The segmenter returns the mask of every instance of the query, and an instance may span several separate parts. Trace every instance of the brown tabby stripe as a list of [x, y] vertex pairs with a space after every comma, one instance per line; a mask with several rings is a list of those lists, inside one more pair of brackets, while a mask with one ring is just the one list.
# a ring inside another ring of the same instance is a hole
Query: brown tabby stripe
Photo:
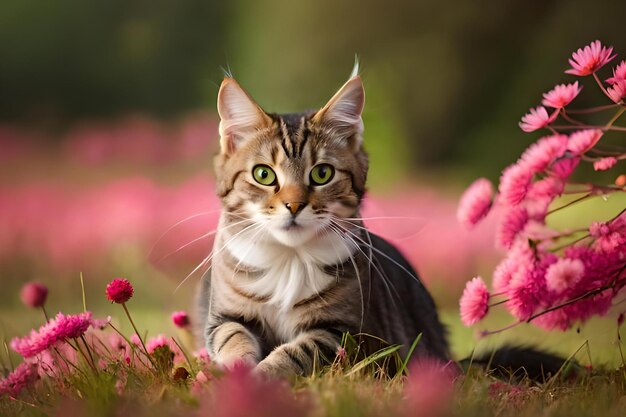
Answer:
[[269, 296], [263, 296], [251, 294], [246, 292], [232, 283], [228, 282], [228, 284], [233, 291], [237, 294], [243, 297], [259, 303], [267, 302], [270, 298]]

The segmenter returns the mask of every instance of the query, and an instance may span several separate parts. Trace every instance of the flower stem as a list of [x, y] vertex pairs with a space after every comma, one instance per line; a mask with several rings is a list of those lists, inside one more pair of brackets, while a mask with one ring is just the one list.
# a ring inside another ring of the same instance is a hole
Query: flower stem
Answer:
[[593, 196], [593, 193], [589, 192], [589, 193], [583, 196], [573, 200], [568, 203], [547, 212], [546, 215], [547, 216], [563, 209], [575, 204], [579, 202], [581, 202]]
[[605, 126], [605, 129], [609, 129], [612, 128], [613, 123], [615, 123], [624, 112], [625, 110], [626, 112], [626, 107], [620, 107], [620, 108], [613, 117], [609, 120]]
[[97, 372], [98, 374], [97, 368], [93, 355], [89, 346], [84, 336], [84, 335], [81, 334], [80, 337], [84, 344], [94, 369], [97, 375]]
[[605, 94], [606, 98], [607, 96], [610, 100], [611, 98], [606, 89], [595, 72], [594, 71], [593, 76], [596, 82], [602, 91]]
[[599, 129], [605, 131], [615, 131], [626, 132], [626, 127], [618, 126], [612, 126], [606, 127], [608, 126], [592, 125], [552, 125], [551, 127], [555, 129], [567, 130], [586, 129]]
[[149, 353], [148, 352], [142, 337], [141, 336], [132, 318], [126, 305], [126, 303], [122, 303], [122, 305], [130, 322], [138, 337], [146, 355], [149, 361], [156, 370], [156, 367]]
[[617, 104], [609, 104], [611, 105], [606, 105], [593, 107], [585, 109], [575, 109], [573, 110], [571, 109], [567, 111], [571, 114], [587, 114], [599, 112], [609, 110], [620, 106]]
[[44, 305], [42, 305], [41, 308], [43, 313], [47, 323], [48, 322], [50, 321], [50, 320]]

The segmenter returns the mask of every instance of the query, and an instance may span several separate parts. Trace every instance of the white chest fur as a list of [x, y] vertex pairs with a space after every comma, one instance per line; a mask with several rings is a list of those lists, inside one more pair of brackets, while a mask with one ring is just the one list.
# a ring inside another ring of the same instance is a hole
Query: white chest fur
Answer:
[[324, 272], [324, 266], [340, 264], [349, 259], [357, 248], [333, 233], [317, 236], [299, 247], [287, 247], [270, 238], [262, 239], [256, 239], [245, 236], [238, 236], [230, 240], [226, 246], [227, 250], [243, 265], [263, 271], [260, 276], [239, 283], [247, 292], [260, 296], [269, 297], [268, 304], [281, 312], [286, 313], [298, 302], [322, 291], [337, 278]]

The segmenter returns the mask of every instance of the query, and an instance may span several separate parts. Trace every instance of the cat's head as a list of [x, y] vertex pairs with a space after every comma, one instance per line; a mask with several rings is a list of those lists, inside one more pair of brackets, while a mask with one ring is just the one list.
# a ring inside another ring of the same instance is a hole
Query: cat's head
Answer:
[[364, 192], [368, 165], [367, 156], [362, 146], [364, 91], [361, 78], [354, 74], [320, 110], [297, 114], [279, 115], [265, 112], [240, 86], [233, 78], [225, 78], [219, 90], [218, 107], [220, 118], [220, 152], [215, 161], [218, 191], [225, 213], [231, 213], [234, 221], [247, 220], [259, 225], [267, 236], [286, 246], [297, 247], [317, 237], [333, 232], [331, 223], [335, 220], [335, 233], [340, 222], [356, 216]]

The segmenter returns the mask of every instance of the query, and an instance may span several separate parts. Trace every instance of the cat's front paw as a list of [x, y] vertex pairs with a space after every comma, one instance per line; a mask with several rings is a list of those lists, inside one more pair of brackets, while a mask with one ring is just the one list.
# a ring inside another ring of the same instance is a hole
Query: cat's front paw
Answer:
[[283, 367], [278, 366], [267, 360], [263, 360], [254, 367], [253, 372], [256, 376], [262, 379], [282, 379], [295, 376], [293, 373]]
[[253, 369], [256, 367], [259, 362], [255, 354], [250, 353], [242, 356], [234, 355], [219, 355], [213, 360], [217, 365], [223, 369], [230, 370], [241, 367]]

